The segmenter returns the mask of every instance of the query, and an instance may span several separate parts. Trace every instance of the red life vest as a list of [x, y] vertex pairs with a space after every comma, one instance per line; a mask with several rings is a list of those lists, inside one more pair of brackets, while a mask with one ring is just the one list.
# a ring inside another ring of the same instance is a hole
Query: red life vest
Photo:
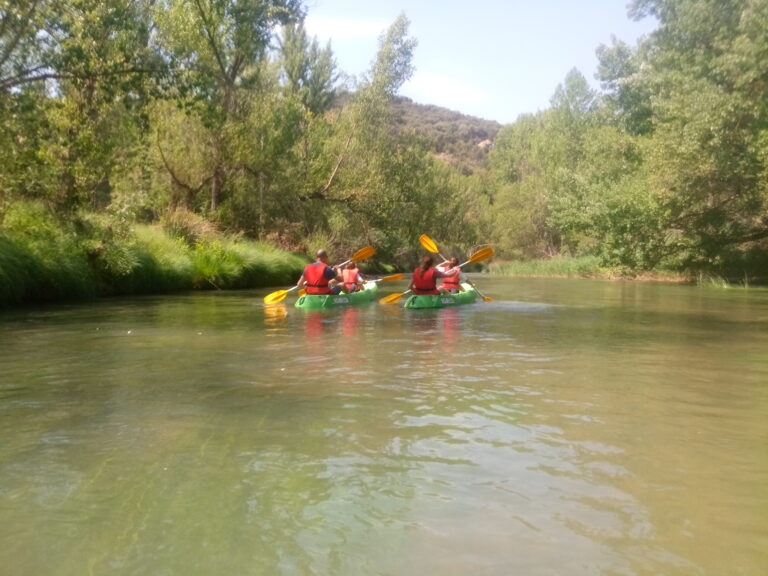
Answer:
[[437, 273], [434, 268], [430, 268], [422, 273], [421, 268], [416, 268], [413, 273], [413, 294], [440, 294], [436, 287]]
[[[453, 268], [444, 272], [443, 280], [441, 286], [448, 290], [461, 290], [460, 279], [460, 270]], [[448, 275], [448, 273], [452, 272], [455, 271], [455, 274]]]
[[355, 267], [356, 268], [347, 269], [345, 268], [342, 272], [343, 277], [344, 281], [345, 290], [348, 292], [356, 291], [360, 289], [360, 287], [357, 278], [358, 280], [359, 269]]
[[325, 271], [327, 267], [325, 264], [316, 262], [306, 266], [304, 270], [304, 276], [306, 283], [306, 289], [308, 294], [330, 294], [329, 279], [325, 277]]

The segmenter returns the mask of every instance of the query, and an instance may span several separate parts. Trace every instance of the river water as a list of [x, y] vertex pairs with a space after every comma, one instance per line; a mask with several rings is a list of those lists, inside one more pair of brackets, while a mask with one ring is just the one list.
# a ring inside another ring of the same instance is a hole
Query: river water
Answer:
[[[0, 314], [0, 575], [294, 575], [353, 576], [664, 575], [764, 575], [768, 573], [768, 291], [642, 283], [475, 277], [489, 301], [446, 310], [418, 311], [380, 303], [323, 313], [296, 310], [290, 294], [284, 305], [263, 306], [264, 291], [198, 293], [13, 311]], [[405, 282], [381, 284], [382, 294], [405, 289]]]

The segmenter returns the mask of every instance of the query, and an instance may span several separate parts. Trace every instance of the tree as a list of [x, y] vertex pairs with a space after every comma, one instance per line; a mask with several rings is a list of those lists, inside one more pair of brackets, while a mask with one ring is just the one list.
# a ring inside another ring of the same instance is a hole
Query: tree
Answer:
[[768, 6], [763, 0], [677, 0], [636, 0], [630, 9], [635, 16], [653, 15], [659, 19], [659, 29], [651, 35], [646, 64], [653, 72], [647, 76], [647, 86], [652, 96], [655, 130], [649, 159], [655, 167], [651, 183], [663, 199], [671, 248], [675, 249], [682, 264], [694, 268], [722, 269], [725, 262], [736, 261], [754, 252], [766, 254], [768, 234], [768, 131], [768, 76], [759, 59], [768, 54]]
[[280, 61], [284, 82], [284, 89], [287, 95], [297, 95], [303, 104], [312, 115], [322, 114], [330, 107], [335, 96], [335, 85], [338, 80], [335, 62], [329, 41], [325, 48], [321, 49], [315, 37], [310, 43], [302, 22], [283, 27], [283, 37], [280, 43]]
[[600, 81], [604, 94], [604, 101], [616, 125], [634, 135], [641, 135], [650, 133], [652, 129], [652, 110], [647, 82], [644, 77], [643, 56], [638, 50], [633, 50], [625, 43], [613, 38], [611, 46], [600, 45], [596, 52], [599, 61], [596, 76]]
[[[228, 163], [229, 151], [246, 144], [232, 140], [231, 135], [241, 133], [236, 124], [249, 117], [250, 93], [258, 87], [265, 69], [268, 48], [276, 26], [288, 24], [302, 18], [303, 14], [300, 0], [170, 0], [164, 4], [158, 5], [155, 17], [158, 24], [158, 41], [170, 59], [175, 75], [174, 90], [180, 90], [188, 112], [199, 117], [202, 123], [208, 130], [209, 154], [212, 160], [209, 178], [209, 210], [215, 214], [233, 168], [238, 169]], [[181, 158], [170, 159], [166, 155], [168, 172], [173, 175]], [[193, 183], [177, 179], [176, 185], [187, 188], [190, 192], [198, 190]]]
[[[54, 0], [27, 0], [9, 6], [0, 27], [0, 105], [18, 114], [13, 125], [3, 122], [6, 148], [20, 162], [11, 166], [23, 171], [18, 179], [6, 172], [6, 181], [21, 195], [45, 196], [57, 208], [67, 213], [83, 205], [97, 206], [109, 202], [112, 172], [120, 166], [132, 144], [125, 136], [134, 133], [133, 126], [142, 122], [141, 110], [151, 81], [164, 71], [150, 41], [147, 5], [141, 0], [126, 2], [115, 0], [76, 0], [65, 3]], [[32, 166], [46, 177], [44, 184], [39, 177], [26, 184], [23, 172]]]

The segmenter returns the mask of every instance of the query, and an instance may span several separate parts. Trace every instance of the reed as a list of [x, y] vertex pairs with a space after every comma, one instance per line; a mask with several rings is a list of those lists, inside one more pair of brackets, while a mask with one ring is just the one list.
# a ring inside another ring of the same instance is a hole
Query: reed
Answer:
[[0, 236], [0, 307], [88, 299], [99, 296], [164, 293], [197, 289], [239, 289], [281, 285], [294, 282], [301, 273], [307, 259], [281, 250], [267, 244], [207, 232], [194, 238], [169, 235], [167, 227], [148, 225], [123, 226], [102, 218], [83, 218], [74, 223], [64, 223], [58, 220], [40, 204], [17, 204], [4, 214]]
[[609, 275], [608, 271], [601, 267], [599, 258], [587, 256], [575, 258], [565, 257], [496, 263], [489, 265], [489, 271], [494, 274], [510, 276], [549, 277], [601, 277]]

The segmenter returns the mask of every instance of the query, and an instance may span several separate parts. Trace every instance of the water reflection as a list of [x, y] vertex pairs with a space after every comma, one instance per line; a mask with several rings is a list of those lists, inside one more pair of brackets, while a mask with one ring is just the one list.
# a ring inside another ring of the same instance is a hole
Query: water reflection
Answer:
[[466, 575], [547, 574], [762, 574], [768, 562], [766, 379], [768, 375], [768, 298], [693, 294], [687, 299], [674, 290], [548, 282], [489, 286], [495, 302], [431, 311], [411, 311], [378, 305], [310, 313], [283, 306], [264, 311], [264, 322], [255, 321], [253, 298], [212, 294], [60, 310], [0, 324], [0, 510], [0, 564], [13, 574], [157, 573]]
[[274, 304], [267, 304], [263, 306], [264, 314], [264, 324], [273, 329], [272, 333], [286, 327], [287, 324], [288, 310], [286, 305], [282, 303], [278, 303]]
[[341, 335], [346, 341], [353, 342], [355, 341], [360, 330], [360, 309], [356, 307], [347, 307], [342, 310], [341, 315]]
[[456, 308], [445, 308], [439, 316], [440, 321], [439, 325], [439, 329], [443, 342], [445, 354], [449, 356], [460, 353], [461, 327], [460, 314], [460, 310]]

